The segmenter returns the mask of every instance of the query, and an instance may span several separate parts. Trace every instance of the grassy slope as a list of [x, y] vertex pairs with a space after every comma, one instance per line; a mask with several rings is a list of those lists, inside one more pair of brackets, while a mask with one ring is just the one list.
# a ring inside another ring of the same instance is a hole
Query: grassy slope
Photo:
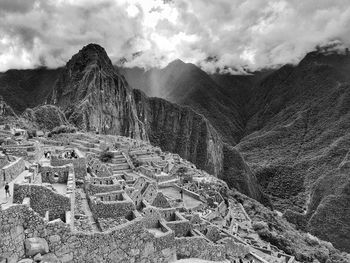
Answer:
[[306, 211], [306, 215], [287, 212], [291, 219], [300, 223], [299, 227], [306, 229], [323, 238], [331, 241], [339, 248], [350, 251], [350, 233], [349, 208], [345, 201], [349, 199], [349, 194], [345, 189], [350, 182], [350, 178], [346, 175], [349, 171], [345, 172], [340, 170], [339, 166], [350, 149], [350, 90], [348, 74], [350, 67], [350, 56], [331, 55], [327, 56], [311, 52], [297, 67], [285, 67], [266, 78], [256, 89], [256, 96], [251, 99], [251, 115], [247, 124], [247, 136], [238, 144], [237, 148], [243, 155], [254, 171], [258, 179], [267, 193], [271, 195], [275, 208], [282, 211], [290, 209], [301, 213]]
[[20, 113], [24, 111], [27, 107], [34, 107], [42, 103], [46, 100], [47, 95], [51, 92], [54, 84], [58, 77], [60, 69], [55, 69], [37, 68], [39, 69], [17, 70], [9, 70], [5, 72], [0, 74], [0, 93], [8, 104], [13, 108], [16, 113]]

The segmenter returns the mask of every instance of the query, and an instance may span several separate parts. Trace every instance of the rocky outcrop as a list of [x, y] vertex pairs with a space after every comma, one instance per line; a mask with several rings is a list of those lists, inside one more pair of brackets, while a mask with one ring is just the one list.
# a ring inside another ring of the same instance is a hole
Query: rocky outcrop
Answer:
[[44, 238], [37, 237], [33, 237], [31, 238], [27, 238], [25, 241], [25, 252], [26, 256], [33, 256], [39, 253], [42, 254], [48, 253], [49, 251], [48, 243], [47, 242]]
[[61, 110], [57, 107], [53, 105], [41, 105], [43, 106], [39, 106], [32, 109], [26, 109], [21, 116], [24, 119], [38, 127], [40, 129], [52, 130], [55, 127], [68, 124], [68, 122], [65, 116]]
[[48, 99], [49, 103], [56, 105], [62, 109], [69, 121], [80, 129], [90, 131], [95, 131], [106, 134], [112, 134], [128, 136], [134, 138], [146, 139], [147, 135], [143, 123], [138, 120], [136, 109], [131, 90], [123, 79], [114, 68], [104, 49], [98, 45], [93, 44], [89, 44], [72, 57], [63, 69], [55, 86], [51, 94]]
[[5, 101], [1, 95], [0, 97], [0, 117], [13, 117], [17, 118], [18, 117], [13, 110]]
[[255, 176], [237, 149], [227, 144], [223, 144], [223, 157], [224, 155], [223, 164], [223, 171], [219, 174], [219, 178], [225, 181], [231, 189], [234, 188], [243, 193], [259, 201], [265, 205], [270, 207], [270, 201], [268, 197], [261, 190], [259, 185]]

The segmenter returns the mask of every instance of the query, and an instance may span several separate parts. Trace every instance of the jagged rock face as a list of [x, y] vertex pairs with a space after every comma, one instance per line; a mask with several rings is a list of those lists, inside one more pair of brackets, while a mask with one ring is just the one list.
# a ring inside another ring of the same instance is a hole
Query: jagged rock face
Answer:
[[151, 143], [158, 145], [164, 150], [178, 153], [182, 157], [194, 163], [200, 168], [205, 170], [217, 176], [222, 171], [223, 163], [223, 158], [222, 143], [216, 131], [205, 118], [188, 107], [183, 107], [158, 98], [148, 98], [140, 90], [134, 90], [134, 95], [139, 117], [146, 125]]
[[0, 96], [0, 117], [13, 117], [17, 118], [17, 116], [13, 110], [4, 100], [2, 96]]
[[136, 109], [131, 90], [121, 76], [117, 73], [103, 48], [97, 45], [89, 44], [72, 57], [63, 70], [58, 80], [48, 101], [49, 102], [58, 106], [64, 111], [69, 121], [81, 129], [89, 131], [97, 131], [101, 133], [130, 136], [128, 137], [147, 139], [147, 135], [142, 123], [138, 120]]

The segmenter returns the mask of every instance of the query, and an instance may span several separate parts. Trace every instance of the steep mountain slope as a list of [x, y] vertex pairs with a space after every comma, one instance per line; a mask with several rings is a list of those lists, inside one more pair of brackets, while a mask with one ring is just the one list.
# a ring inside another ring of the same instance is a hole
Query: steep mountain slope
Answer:
[[245, 131], [247, 135], [241, 141], [237, 147], [252, 168], [260, 183], [271, 197], [274, 205], [279, 210], [284, 211], [287, 218], [301, 227], [331, 242], [342, 250], [350, 251], [349, 190], [350, 181], [348, 165], [342, 165], [350, 149], [350, 74], [350, 57], [343, 55], [318, 53], [314, 52], [309, 54], [296, 66], [285, 66], [267, 77], [254, 87], [248, 109], [248, 120]]
[[163, 69], [152, 69], [148, 71], [144, 71], [138, 68], [120, 68], [118, 69], [125, 77], [131, 87], [142, 90], [149, 96], [154, 96], [162, 98], [178, 104], [190, 106], [209, 120], [219, 133], [223, 141], [227, 143], [234, 144], [238, 142], [243, 132], [244, 126], [244, 111], [241, 110], [241, 96], [236, 96], [237, 94], [228, 89], [223, 89], [206, 73], [194, 65], [189, 63], [185, 63], [180, 60], [175, 60]]
[[0, 74], [0, 94], [5, 100], [14, 110], [17, 114], [23, 112], [26, 108], [30, 107], [34, 107], [38, 105], [43, 103], [48, 95], [51, 91], [60, 73], [61, 69], [55, 69], [39, 68], [37, 69], [20, 70], [12, 69]]

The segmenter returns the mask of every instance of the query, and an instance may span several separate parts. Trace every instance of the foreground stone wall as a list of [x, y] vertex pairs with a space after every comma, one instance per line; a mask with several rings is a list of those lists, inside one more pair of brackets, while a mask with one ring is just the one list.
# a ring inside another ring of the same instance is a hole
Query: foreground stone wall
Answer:
[[24, 244], [25, 237], [39, 236], [43, 235], [45, 231], [43, 227], [44, 219], [37, 215], [33, 210], [28, 207], [24, 205], [16, 205], [4, 210], [0, 210], [0, 257], [7, 258], [9, 263], [16, 263], [18, 259], [24, 256], [25, 251]]
[[130, 212], [135, 210], [136, 209], [134, 203], [130, 200], [119, 201], [103, 202], [97, 199], [95, 199], [90, 201], [90, 207], [94, 217], [99, 218], [110, 218], [123, 217], [127, 216]]
[[49, 218], [52, 219], [60, 218], [65, 220], [65, 212], [71, 210], [71, 202], [69, 198], [58, 193], [49, 188], [44, 185], [30, 184], [14, 184], [14, 198], [13, 196], [14, 203], [21, 204], [26, 196], [30, 198], [31, 207], [37, 213], [44, 218], [46, 211], [49, 211]]
[[147, 263], [156, 262], [170, 262], [176, 257], [174, 239], [160, 242], [151, 234], [145, 228], [142, 221], [134, 220], [107, 232], [93, 233], [73, 232], [68, 225], [59, 220], [47, 222], [30, 208], [24, 205], [16, 205], [0, 212], [0, 255], [8, 259], [8, 262], [14, 263], [24, 256], [24, 242], [27, 237], [39, 237], [43, 238], [48, 242], [50, 253], [54, 254], [63, 262], [85, 262], [89, 263], [102, 262], [143, 262]]
[[178, 259], [185, 258], [200, 258], [205, 260], [220, 261], [225, 260], [225, 245], [219, 245], [209, 242], [205, 238], [198, 236], [193, 237], [179, 237], [175, 238], [176, 250], [177, 255]]

